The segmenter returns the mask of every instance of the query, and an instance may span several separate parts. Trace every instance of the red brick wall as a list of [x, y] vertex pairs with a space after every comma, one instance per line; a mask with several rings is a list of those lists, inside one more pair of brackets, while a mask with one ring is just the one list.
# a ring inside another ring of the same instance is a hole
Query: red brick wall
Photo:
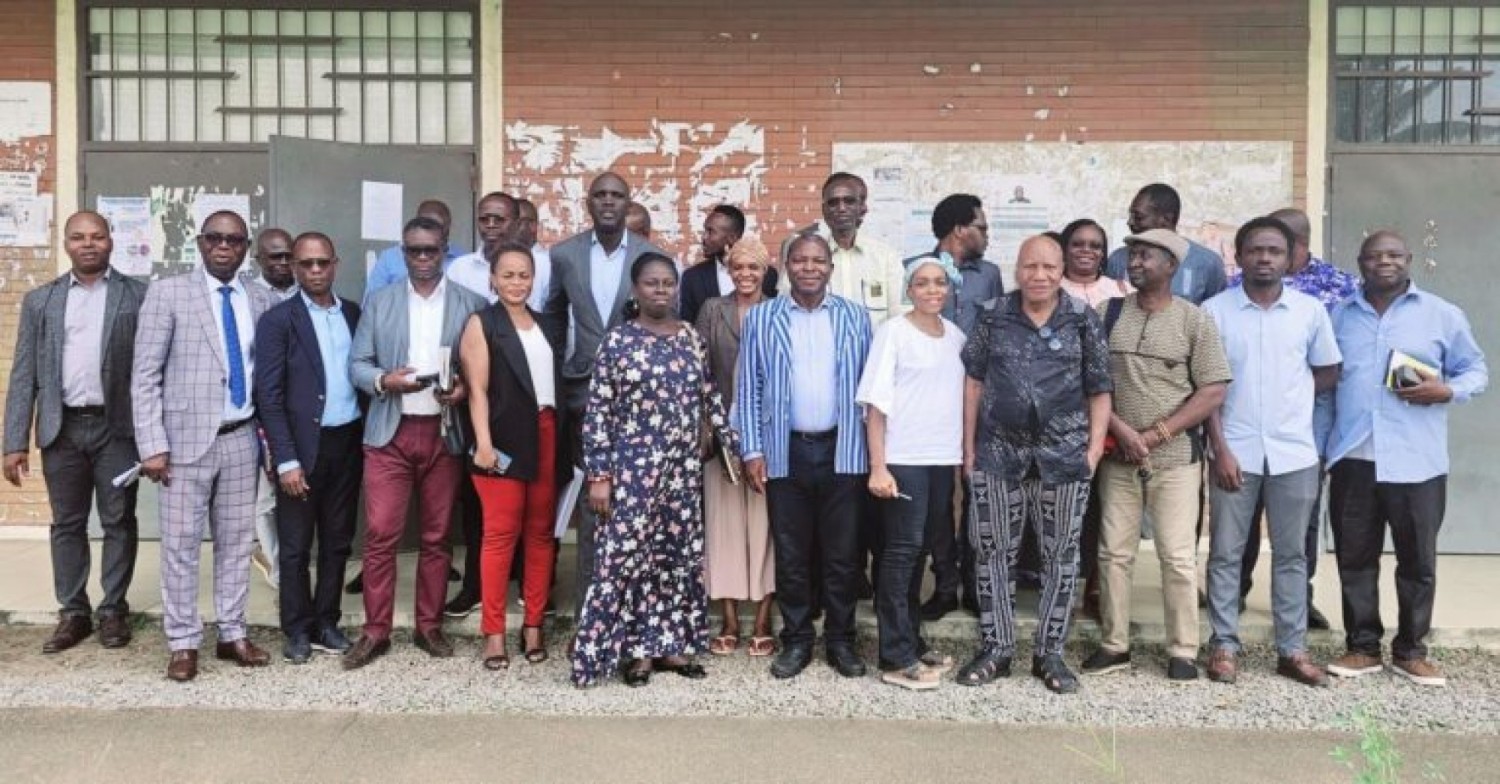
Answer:
[[[0, 0], [0, 56], [0, 81], [22, 80], [55, 82], [55, 12], [53, 3], [35, 0]], [[55, 258], [50, 248], [20, 248], [0, 247], [0, 393], [7, 392], [22, 297], [36, 284], [55, 276]], [[0, 525], [47, 523], [51, 516], [41, 478], [39, 457], [34, 453], [31, 460], [33, 475], [19, 490], [0, 482]], [[26, 170], [39, 172], [39, 192], [49, 194], [55, 192], [54, 136], [24, 138], [13, 142], [0, 141], [0, 171]]]
[[[1187, 140], [1287, 141], [1294, 144], [1294, 192], [1300, 200], [1305, 178], [1307, 6], [1300, 2], [1064, 0], [930, 0], [798, 0], [606, 3], [590, 0], [505, 3], [503, 20], [505, 119], [509, 130], [575, 126], [578, 134], [598, 136], [606, 126], [621, 137], [647, 138], [653, 120], [715, 125], [711, 141], [741, 119], [764, 130], [764, 177], [749, 205], [776, 238], [790, 219], [803, 225], [818, 216], [816, 187], [829, 172], [834, 141], [1059, 141], [1164, 141]], [[550, 172], [515, 148], [508, 132], [507, 186], [541, 192], [554, 216], [554, 231], [581, 223], [573, 195], [587, 178], [580, 170], [564, 195], [553, 192]], [[667, 160], [657, 150], [621, 157], [615, 167], [639, 188], [648, 177], [656, 189], [675, 182], [683, 197], [691, 192], [690, 158]], [[709, 179], [747, 163], [743, 154], [705, 168], [699, 178]], [[678, 228], [689, 230], [685, 208]]]

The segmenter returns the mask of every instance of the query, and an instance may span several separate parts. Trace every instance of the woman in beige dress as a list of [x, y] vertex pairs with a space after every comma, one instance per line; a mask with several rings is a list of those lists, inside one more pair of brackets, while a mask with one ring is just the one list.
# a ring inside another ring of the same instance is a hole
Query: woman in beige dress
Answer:
[[[710, 652], [716, 655], [733, 655], [740, 643], [739, 601], [759, 602], [747, 652], [752, 656], [771, 656], [776, 648], [769, 621], [774, 589], [774, 562], [765, 497], [752, 491], [747, 483], [731, 484], [718, 455], [704, 469], [705, 488], [707, 569], [706, 580], [710, 600], [722, 600], [723, 625], [719, 635], [710, 640]], [[748, 310], [765, 299], [761, 287], [770, 261], [765, 245], [752, 237], [738, 241], [729, 252], [726, 263], [734, 288], [731, 294], [707, 300], [701, 308], [696, 327], [707, 343], [709, 367], [726, 405], [732, 407], [741, 325]]]

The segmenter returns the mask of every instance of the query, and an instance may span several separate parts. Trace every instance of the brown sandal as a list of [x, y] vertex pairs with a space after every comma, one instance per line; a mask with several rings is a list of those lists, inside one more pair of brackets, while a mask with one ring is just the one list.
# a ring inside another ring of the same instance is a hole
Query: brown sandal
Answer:
[[719, 656], [724, 656], [733, 655], [738, 648], [739, 642], [739, 636], [730, 634], [722, 634], [711, 639], [709, 650], [712, 655]]
[[748, 655], [752, 657], [766, 657], [774, 655], [775, 651], [775, 638], [768, 636], [752, 636], [748, 648]]

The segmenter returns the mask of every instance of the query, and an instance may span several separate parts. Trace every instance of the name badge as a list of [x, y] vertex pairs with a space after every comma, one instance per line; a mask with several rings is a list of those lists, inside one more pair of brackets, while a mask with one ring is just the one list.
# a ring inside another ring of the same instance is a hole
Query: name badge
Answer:
[[883, 311], [888, 309], [888, 299], [886, 289], [881, 281], [861, 281], [863, 303], [867, 309]]

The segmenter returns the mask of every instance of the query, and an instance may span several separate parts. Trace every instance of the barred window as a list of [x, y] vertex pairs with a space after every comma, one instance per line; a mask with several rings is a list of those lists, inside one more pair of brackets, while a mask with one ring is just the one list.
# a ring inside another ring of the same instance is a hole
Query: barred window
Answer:
[[1334, 21], [1335, 109], [1335, 140], [1340, 143], [1446, 145], [1500, 144], [1500, 6], [1396, 6], [1350, 5], [1337, 7]]
[[475, 122], [475, 34], [473, 13], [452, 2], [441, 11], [118, 7], [92, 3], [87, 16], [87, 64], [84, 76], [88, 98], [88, 141], [124, 143], [265, 143], [274, 135], [370, 144], [473, 145]]

